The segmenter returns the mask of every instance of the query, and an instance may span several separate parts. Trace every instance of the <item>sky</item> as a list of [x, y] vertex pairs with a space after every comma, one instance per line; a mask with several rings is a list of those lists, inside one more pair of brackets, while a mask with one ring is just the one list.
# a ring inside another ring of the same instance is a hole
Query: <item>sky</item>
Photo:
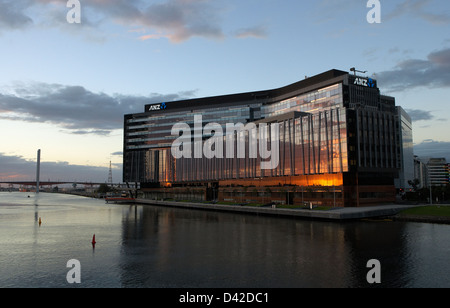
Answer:
[[[367, 0], [324, 0], [310, 1], [288, 0], [84, 0], [77, 1], [57, 0], [0, 0], [0, 180], [35, 180], [37, 150], [41, 148], [41, 180], [107, 182], [110, 161], [114, 182], [122, 181], [123, 119], [125, 114], [144, 112], [145, 104], [278, 88], [331, 69], [348, 71], [352, 66], [377, 79], [382, 94], [394, 96], [397, 104], [407, 110], [413, 120], [415, 154], [421, 156], [445, 157], [450, 161], [450, 2], [446, 0], [380, 0], [380, 23], [369, 23], [367, 17], [374, 12]], [[77, 15], [77, 5], [68, 2], [79, 2], [80, 11]], [[75, 17], [79, 17], [79, 23], [69, 23]]]

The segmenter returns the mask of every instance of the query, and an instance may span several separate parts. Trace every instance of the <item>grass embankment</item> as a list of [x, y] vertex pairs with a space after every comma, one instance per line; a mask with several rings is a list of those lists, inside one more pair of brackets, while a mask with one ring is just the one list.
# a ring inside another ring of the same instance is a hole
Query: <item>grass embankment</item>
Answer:
[[425, 216], [429, 216], [446, 217], [450, 218], [450, 206], [446, 205], [431, 205], [429, 206], [424, 206], [412, 208], [405, 210], [400, 213], [402, 215], [408, 215]]
[[430, 205], [428, 206], [423, 206], [412, 208], [402, 211], [393, 218], [400, 221], [411, 221], [418, 222], [435, 223], [450, 224], [450, 205]]

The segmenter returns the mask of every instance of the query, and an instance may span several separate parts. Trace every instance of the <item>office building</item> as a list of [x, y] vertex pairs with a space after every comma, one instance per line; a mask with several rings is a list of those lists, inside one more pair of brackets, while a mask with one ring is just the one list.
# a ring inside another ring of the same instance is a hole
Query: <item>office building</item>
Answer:
[[424, 159], [419, 157], [415, 155], [414, 158], [414, 179], [417, 179], [419, 182], [417, 186], [419, 189], [428, 187], [429, 183], [428, 176], [427, 163]]
[[414, 174], [415, 167], [414, 163], [413, 142], [412, 125], [412, 121], [410, 117], [402, 107], [398, 106], [396, 107], [398, 118], [399, 118], [398, 123], [400, 132], [398, 136], [400, 144], [401, 165], [398, 178], [395, 179], [395, 185], [397, 189], [406, 190], [411, 188], [411, 185], [408, 184], [408, 181], [412, 181], [415, 179]]
[[310, 202], [318, 205], [337, 206], [357, 206], [381, 204], [395, 201], [395, 190], [394, 179], [399, 178], [405, 154], [404, 144], [409, 144], [409, 135], [402, 139], [402, 116], [407, 116], [406, 111], [396, 108], [394, 97], [381, 95], [376, 80], [339, 70], [331, 70], [287, 86], [275, 89], [146, 105], [143, 113], [124, 115], [124, 135], [123, 178], [125, 182], [138, 183], [145, 198], [158, 198], [212, 200], [246, 203], [267, 203], [271, 202], [295, 204]]
[[428, 175], [428, 186], [445, 186], [449, 184], [448, 165], [446, 159], [447, 158], [430, 158], [428, 161], [427, 165]]

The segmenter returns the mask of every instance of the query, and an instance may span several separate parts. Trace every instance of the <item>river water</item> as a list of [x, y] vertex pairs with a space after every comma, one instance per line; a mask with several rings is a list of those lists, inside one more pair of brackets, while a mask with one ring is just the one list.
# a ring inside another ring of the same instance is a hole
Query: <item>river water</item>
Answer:
[[[381, 221], [335, 222], [312, 221], [141, 205], [124, 205], [106, 204], [101, 200], [61, 194], [0, 192], [0, 287], [109, 287], [230, 288], [375, 287], [450, 287], [450, 225]], [[372, 259], [379, 259], [381, 283], [372, 285], [367, 282], [367, 262]], [[71, 259], [79, 260], [79, 284], [68, 284], [67, 275], [72, 268], [66, 264]], [[95, 233], [97, 243], [94, 248], [90, 242]]]

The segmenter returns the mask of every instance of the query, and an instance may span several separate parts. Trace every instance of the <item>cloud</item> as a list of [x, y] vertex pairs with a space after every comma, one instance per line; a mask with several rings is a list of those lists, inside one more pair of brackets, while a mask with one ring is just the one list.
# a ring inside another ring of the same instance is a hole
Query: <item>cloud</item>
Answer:
[[94, 130], [79, 130], [71, 131], [72, 134], [77, 135], [84, 135], [93, 134], [98, 135], [105, 136], [109, 135], [111, 131], [107, 130], [96, 130], [92, 129]]
[[235, 32], [235, 37], [240, 38], [266, 38], [267, 36], [267, 31], [265, 27], [263, 26], [256, 26], [252, 27], [239, 29]]
[[14, 30], [24, 28], [28, 26], [33, 24], [33, 20], [28, 16], [24, 12], [27, 7], [30, 3], [29, 1], [4, 0], [3, 0], [0, 0], [0, 29]]
[[31, 169], [31, 162], [29, 167], [25, 167], [29, 162], [20, 156], [8, 156], [0, 153], [0, 177], [4, 179], [9, 178], [15, 179], [18, 178], [22, 178], [27, 177], [29, 180], [28, 174]]
[[420, 157], [432, 157], [436, 158], [445, 157], [447, 160], [447, 162], [450, 162], [450, 142], [437, 141], [430, 139], [431, 140], [426, 140], [421, 143], [414, 145], [414, 154]]
[[426, 12], [425, 7], [432, 8], [440, 8], [440, 4], [433, 4], [431, 0], [406, 0], [396, 6], [392, 11], [386, 14], [385, 21], [389, 21], [395, 18], [398, 18], [403, 15], [412, 15], [416, 18], [419, 18], [436, 25], [446, 25], [450, 24], [450, 15], [446, 14], [441, 10], [439, 10], [439, 13], [427, 11]]
[[141, 10], [139, 16], [134, 16], [129, 20], [125, 21], [135, 22], [151, 30], [155, 30], [165, 35], [173, 42], [181, 42], [196, 36], [215, 39], [222, 39], [224, 36], [222, 29], [218, 24], [219, 16], [216, 9], [212, 6], [208, 0], [170, 0], [165, 2], [152, 4], [146, 8]]
[[[66, 162], [41, 162], [41, 169], [40, 177], [41, 181], [45, 181], [49, 180], [54, 181], [85, 181], [103, 183], [107, 181], [109, 172], [109, 167], [103, 167], [80, 165], [73, 165]], [[0, 153], [0, 180], [5, 181], [33, 181], [36, 177], [36, 161], [24, 159], [22, 156], [13, 156]], [[121, 174], [122, 176], [121, 165], [112, 170], [114, 182], [121, 181]]]
[[[37, 23], [51, 27], [57, 26], [65, 31], [77, 31], [86, 27], [90, 30], [101, 27], [101, 25], [111, 23], [123, 26], [129, 29], [138, 27], [146, 33], [140, 36], [140, 40], [166, 38], [175, 43], [179, 43], [194, 37], [202, 37], [210, 39], [221, 39], [225, 37], [220, 23], [222, 14], [225, 10], [217, 6], [216, 2], [209, 0], [171, 0], [146, 2], [139, 0], [86, 0], [80, 1], [81, 7], [81, 24], [67, 24], [66, 17], [70, 8], [65, 7], [67, 1], [45, 0], [0, 0], [0, 29], [24, 29], [33, 24]], [[24, 13], [26, 8], [31, 8], [31, 13]], [[88, 31], [84, 31], [89, 35]]]
[[345, 13], [347, 19], [349, 15], [348, 13], [350, 9], [356, 9], [361, 8], [365, 10], [367, 1], [363, 3], [358, 0], [342, 0], [338, 1], [332, 0], [321, 0], [319, 1], [314, 1], [314, 9], [309, 13], [313, 16], [316, 23], [320, 23], [329, 22], [334, 20], [340, 20]]
[[159, 34], [145, 34], [147, 35], [143, 35], [138, 38], [138, 39], [143, 41], [147, 40], [156, 39], [165, 38], [163, 37], [169, 38], [168, 36]]
[[123, 115], [143, 111], [145, 104], [172, 101], [192, 97], [195, 91], [188, 91], [165, 95], [154, 93], [147, 96], [117, 95], [108, 95], [104, 93], [94, 93], [81, 86], [69, 86], [57, 84], [37, 83], [17, 84], [7, 93], [0, 93], [0, 119], [40, 123], [47, 123], [56, 125], [74, 134], [87, 134], [108, 135], [111, 131], [123, 128]]
[[432, 120], [434, 117], [431, 113], [430, 111], [421, 110], [415, 109], [405, 109], [405, 110], [411, 118], [413, 122], [421, 121]]
[[405, 60], [397, 64], [394, 69], [377, 73], [377, 79], [380, 84], [382, 84], [382, 87], [392, 91], [404, 91], [409, 89], [418, 87], [441, 88], [445, 88], [450, 87], [450, 48], [445, 49], [432, 52], [427, 56], [427, 59], [413, 59]]

